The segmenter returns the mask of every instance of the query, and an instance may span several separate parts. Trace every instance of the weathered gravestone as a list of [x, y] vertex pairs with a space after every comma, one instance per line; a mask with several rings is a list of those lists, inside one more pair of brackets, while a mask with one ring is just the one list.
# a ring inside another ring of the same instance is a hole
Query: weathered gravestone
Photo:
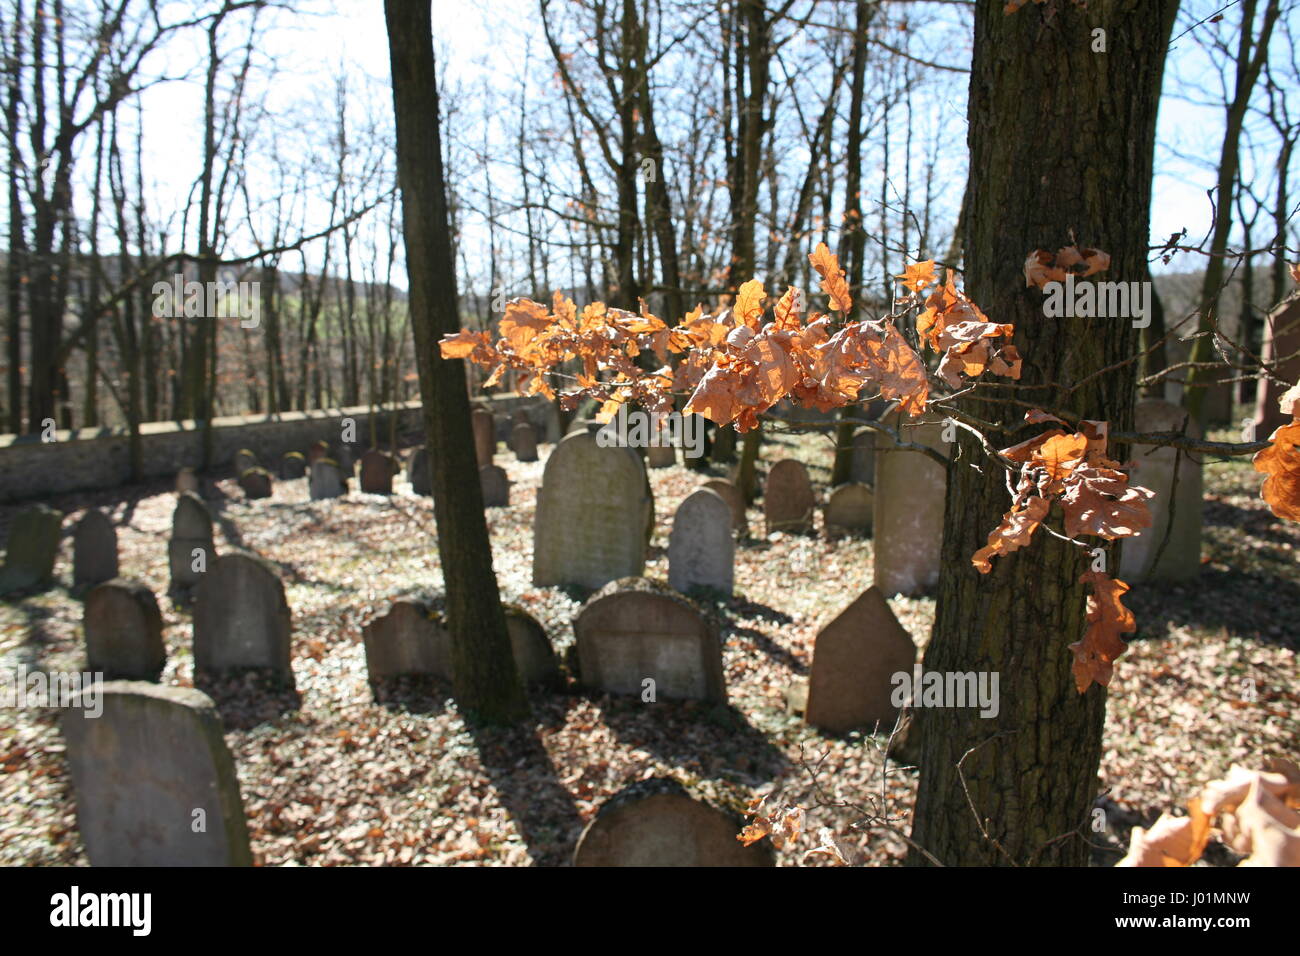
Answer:
[[471, 413], [471, 417], [477, 462], [480, 467], [492, 463], [495, 452], [496, 441], [495, 430], [495, 421], [491, 412], [481, 408], [474, 408]]
[[891, 702], [894, 686], [891, 678], [897, 673], [912, 674], [917, 651], [910, 637], [897, 620], [880, 590], [873, 585], [821, 630], [816, 637], [808, 693], [806, 716], [809, 723], [833, 733], [845, 733], [856, 728], [873, 728], [878, 721], [883, 732], [892, 730], [898, 710]]
[[305, 477], [307, 470], [307, 462], [304, 456], [299, 452], [289, 452], [282, 455], [280, 471], [281, 478], [285, 480], [295, 480]]
[[523, 462], [534, 462], [538, 460], [537, 441], [537, 430], [530, 422], [520, 422], [513, 426], [511, 444], [518, 461]]
[[360, 460], [360, 488], [362, 492], [377, 494], [392, 494], [392, 479], [400, 469], [395, 459], [391, 456], [377, 449], [371, 449], [364, 454]]
[[307, 463], [310, 465], [320, 460], [325, 459], [330, 457], [330, 450], [328, 442], [322, 440], [318, 440], [310, 444], [307, 455]]
[[[873, 514], [874, 582], [885, 594], [917, 594], [933, 587], [938, 582], [946, 490], [946, 469], [924, 453], [899, 448], [888, 435], [881, 433], [876, 438]], [[913, 425], [898, 421], [898, 413], [893, 413], [887, 421], [898, 426], [904, 441], [924, 445], [946, 454], [948, 445], [943, 439], [943, 423]]]
[[115, 578], [92, 589], [87, 596], [84, 610], [83, 624], [87, 653], [87, 669], [110, 680], [158, 681], [167, 660], [162, 635], [162, 618], [153, 592], [141, 582]]
[[[1171, 447], [1132, 444], [1128, 457], [1132, 464], [1130, 485], [1145, 487], [1155, 494], [1148, 502], [1153, 524], [1135, 536], [1122, 541], [1119, 577], [1130, 584], [1140, 581], [1179, 581], [1194, 578], [1200, 570], [1203, 494], [1202, 456], [1183, 452]], [[1148, 399], [1138, 402], [1135, 411], [1135, 431], [1141, 433], [1182, 432], [1188, 419], [1187, 433], [1194, 438], [1202, 437], [1199, 428], [1189, 419], [1185, 409], [1163, 400]], [[1166, 536], [1168, 540], [1156, 566], [1156, 557]]]
[[715, 623], [694, 604], [672, 590], [642, 578], [628, 578], [611, 583], [589, 599], [574, 620], [577, 657], [583, 685], [612, 694], [644, 695], [652, 686], [656, 697], [726, 702], [720, 639]]
[[518, 454], [518, 450], [516, 446], [516, 431], [521, 424], [532, 425], [531, 417], [527, 408], [519, 407], [512, 412], [506, 435], [506, 443], [508, 448]]
[[874, 471], [875, 451], [875, 433], [873, 429], [865, 428], [856, 432], [853, 436], [850, 463], [850, 481], [870, 485], [875, 481]]
[[509, 498], [510, 482], [506, 472], [500, 465], [485, 465], [479, 468], [480, 484], [485, 507], [509, 507]]
[[356, 462], [352, 448], [347, 443], [340, 443], [339, 454], [335, 460], [338, 468], [344, 477], [349, 479], [355, 477], [356, 467]]
[[169, 560], [171, 587], [173, 591], [182, 591], [192, 587], [200, 581], [215, 559], [211, 516], [206, 506], [198, 496], [190, 492], [179, 494], [173, 517], [172, 537], [169, 542]]
[[233, 469], [234, 473], [237, 477], [242, 475], [247, 470], [258, 467], [259, 463], [255, 454], [250, 450], [245, 448], [240, 450], [234, 455], [233, 462]]
[[292, 687], [291, 648], [291, 617], [279, 571], [267, 561], [247, 551], [235, 550], [222, 555], [210, 565], [197, 589], [194, 611], [194, 658], [196, 671], [211, 676], [246, 670], [269, 671], [279, 683]]
[[573, 860], [575, 866], [708, 867], [721, 866], [774, 866], [772, 851], [767, 840], [746, 847], [736, 838], [745, 823], [738, 813], [726, 811], [690, 794], [680, 783], [666, 778], [653, 778], [630, 785], [605, 802], [580, 837]]
[[431, 459], [427, 450], [423, 445], [413, 450], [408, 463], [408, 475], [414, 494], [427, 496], [432, 494], [432, 486]]
[[[452, 680], [453, 672], [450, 637], [440, 613], [428, 604], [412, 600], [397, 600], [386, 614], [374, 618], [362, 628], [369, 680], [373, 684], [405, 676], [431, 676]], [[505, 611], [514, 659], [521, 678], [526, 684], [556, 684], [560, 675], [557, 659], [544, 629], [530, 614], [512, 605], [505, 605]]]
[[832, 491], [824, 511], [824, 523], [827, 534], [844, 533], [870, 533], [872, 526], [874, 501], [871, 488], [863, 483], [851, 482], [836, 487]]
[[639, 575], [644, 568], [648, 531], [653, 522], [653, 504], [649, 491], [648, 477], [638, 454], [625, 447], [600, 447], [594, 434], [585, 430], [571, 433], [557, 445], [545, 465], [534, 524], [533, 583], [539, 586], [572, 585], [595, 589], [614, 579]]
[[744, 499], [738, 488], [731, 481], [724, 479], [709, 479], [702, 487], [710, 489], [717, 493], [727, 502], [732, 514], [733, 527], [735, 531], [744, 534], [748, 532], [748, 521]]
[[198, 477], [193, 468], [188, 467], [184, 467], [177, 474], [175, 485], [175, 490], [178, 494], [187, 492], [191, 492], [197, 494], [200, 492], [200, 482]]
[[696, 588], [708, 588], [730, 596], [734, 587], [734, 546], [732, 508], [715, 490], [700, 488], [687, 497], [679, 507], [674, 517], [669, 543], [669, 584], [676, 590], [686, 594]]
[[795, 459], [783, 459], [772, 466], [768, 474], [763, 493], [766, 533], [770, 534], [776, 531], [802, 532], [812, 530], [816, 499], [805, 465]]
[[260, 467], [246, 469], [239, 477], [238, 482], [246, 497], [251, 500], [263, 499], [271, 497], [273, 493], [273, 477], [268, 470]]
[[[73, 707], [63, 710], [62, 722], [76, 803], [78, 829], [92, 866], [251, 866], [247, 829], [234, 764], [225, 742], [214, 702], [197, 689], [115, 680], [83, 690]], [[88, 706], [93, 695], [99, 695], [94, 709]], [[92, 716], [99, 705], [103, 714]]]
[[73, 545], [74, 585], [98, 584], [116, 577], [119, 569], [117, 534], [112, 521], [99, 509], [89, 509], [77, 523], [74, 533]]
[[1274, 369], [1274, 375], [1261, 377], [1257, 383], [1254, 414], [1255, 438], [1261, 441], [1268, 439], [1276, 429], [1291, 422], [1293, 416], [1284, 414], [1279, 407], [1279, 400], [1289, 387], [1300, 381], [1300, 292], [1295, 292], [1280, 304], [1266, 317], [1264, 346], [1261, 361]]
[[54, 566], [60, 548], [63, 513], [44, 505], [37, 505], [21, 511], [10, 525], [5, 562], [0, 574], [0, 594], [23, 590], [45, 588], [52, 584], [54, 576]]
[[316, 500], [340, 497], [347, 493], [347, 482], [342, 471], [333, 459], [323, 458], [312, 463], [310, 468], [309, 487], [310, 499]]

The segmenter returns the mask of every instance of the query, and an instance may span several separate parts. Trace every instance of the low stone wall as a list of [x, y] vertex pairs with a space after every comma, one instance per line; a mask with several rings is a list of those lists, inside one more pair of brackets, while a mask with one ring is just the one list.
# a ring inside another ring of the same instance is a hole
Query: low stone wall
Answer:
[[[130, 479], [128, 434], [125, 429], [85, 429], [57, 432], [55, 441], [43, 442], [39, 436], [0, 435], [0, 503], [74, 491], [102, 489], [121, 485]], [[214, 420], [214, 461], [216, 470], [228, 468], [236, 452], [247, 447], [272, 471], [277, 471], [280, 457], [290, 451], [304, 452], [316, 440], [326, 440], [336, 452], [341, 446], [342, 421], [347, 417], [355, 420], [357, 441], [350, 446], [357, 456], [370, 446], [370, 406], [344, 408], [287, 413], [221, 417]], [[203, 434], [194, 421], [148, 423], [141, 426], [145, 478], [172, 476], [182, 468], [201, 466]], [[377, 411], [376, 431], [382, 444], [387, 440], [390, 414], [398, 415], [397, 433], [421, 431], [420, 402], [415, 401]], [[541, 400], [509, 393], [476, 400], [493, 411], [500, 428], [517, 406], [539, 404]]]

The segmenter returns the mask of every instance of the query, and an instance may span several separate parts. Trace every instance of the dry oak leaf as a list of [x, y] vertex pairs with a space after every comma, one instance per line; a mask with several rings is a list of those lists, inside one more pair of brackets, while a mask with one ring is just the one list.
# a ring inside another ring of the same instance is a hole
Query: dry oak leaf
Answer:
[[1287, 520], [1300, 522], [1300, 419], [1294, 419], [1291, 423], [1281, 426], [1270, 437], [1270, 446], [1256, 453], [1253, 459], [1253, 469], [1266, 475], [1261, 490], [1261, 495], [1276, 516]]
[[930, 285], [937, 284], [938, 280], [934, 271], [935, 264], [931, 259], [906, 266], [903, 273], [895, 277], [911, 292], [916, 293]]
[[819, 830], [818, 837], [819, 845], [807, 851], [803, 856], [804, 861], [816, 857], [824, 857], [834, 866], [847, 866], [848, 862], [835, 841], [833, 833], [829, 828], [824, 827]]
[[1087, 597], [1087, 630], [1081, 641], [1068, 645], [1075, 657], [1072, 669], [1079, 693], [1084, 693], [1093, 681], [1104, 687], [1109, 685], [1113, 672], [1113, 662], [1126, 651], [1127, 645], [1118, 635], [1135, 632], [1136, 626], [1134, 616], [1122, 603], [1122, 597], [1129, 589], [1129, 585], [1102, 572], [1089, 570], [1079, 580], [1090, 585], [1094, 593]]
[[1129, 852], [1115, 865], [1119, 867], [1188, 867], [1198, 859], [1203, 851], [1209, 832], [1208, 820], [1191, 817], [1176, 817], [1165, 813], [1148, 829], [1134, 827], [1130, 835]]
[[1152, 517], [1148, 503], [1155, 494], [1145, 487], [1128, 485], [1129, 475], [1111, 468], [1084, 465], [1074, 468], [1068, 478], [1062, 499], [1065, 534], [1070, 537], [1087, 534], [1111, 540], [1135, 535], [1152, 524]]
[[819, 243], [809, 257], [810, 262], [822, 278], [820, 288], [830, 296], [832, 309], [844, 313], [852, 311], [852, 299], [845, 275], [839, 264], [837, 257], [831, 253], [825, 243]]
[[1279, 407], [1283, 414], [1295, 417], [1300, 417], [1300, 408], [1296, 408], [1300, 401], [1300, 383], [1293, 386], [1284, 393], [1279, 400]]
[[1040, 496], [1030, 496], [1023, 506], [1017, 505], [1005, 514], [999, 526], [989, 534], [987, 545], [976, 552], [972, 557], [972, 563], [980, 573], [987, 574], [992, 570], [991, 558], [1008, 554], [1030, 544], [1033, 535], [1050, 510], [1050, 500]]
[[761, 281], [752, 279], [741, 285], [737, 293], [736, 301], [733, 311], [740, 321], [756, 333], [760, 326], [763, 309], [761, 304], [766, 297], [766, 292]]

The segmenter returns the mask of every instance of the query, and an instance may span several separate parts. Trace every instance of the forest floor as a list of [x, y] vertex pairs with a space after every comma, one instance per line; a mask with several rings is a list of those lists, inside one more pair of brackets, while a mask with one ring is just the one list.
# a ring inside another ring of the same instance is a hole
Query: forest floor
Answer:
[[[583, 828], [604, 800], [635, 779], [670, 774], [731, 803], [775, 790], [809, 810], [804, 838], [776, 854], [780, 865], [797, 865], [825, 826], [854, 865], [891, 865], [903, 860], [905, 843], [889, 830], [861, 828], [863, 806], [908, 831], [917, 772], [883, 757], [884, 737], [822, 735], [788, 711], [786, 692], [808, 672], [817, 628], [854, 599], [872, 580], [871, 540], [778, 535], [748, 538], [737, 549], [735, 598], [716, 607], [724, 622], [724, 662], [730, 707], [612, 698], [569, 688], [532, 696], [533, 721], [512, 731], [468, 728], [446, 691], [414, 708], [375, 704], [366, 676], [361, 626], [400, 595], [427, 591], [440, 580], [431, 500], [413, 496], [403, 473], [391, 498], [352, 492], [343, 499], [308, 501], [306, 480], [277, 482], [273, 499], [246, 501], [230, 477], [210, 484], [219, 550], [237, 544], [280, 565], [293, 618], [296, 700], [247, 691], [218, 701], [238, 773], [256, 863], [264, 865], [411, 864], [565, 865]], [[1245, 461], [1207, 463], [1203, 569], [1194, 584], [1135, 587], [1128, 598], [1140, 628], [1112, 681], [1099, 786], [1110, 826], [1095, 836], [1094, 862], [1107, 866], [1121, 856], [1131, 828], [1177, 808], [1236, 761], [1257, 768], [1267, 756], [1294, 756], [1300, 728], [1296, 649], [1300, 630], [1300, 529], [1273, 518], [1258, 496], [1259, 477]], [[160, 598], [169, 660], [163, 681], [192, 684], [190, 613], [167, 598], [166, 546], [174, 503], [170, 481], [100, 492], [57, 496], [47, 502], [68, 514], [56, 588], [0, 607], [0, 666], [78, 671], [84, 667], [80, 602], [71, 593], [71, 528], [81, 508], [103, 507], [118, 525], [122, 575], [145, 581]], [[85, 864], [56, 711], [0, 709], [0, 864]], [[513, 480], [511, 507], [488, 510], [502, 596], [527, 608], [545, 625], [560, 652], [572, 642], [577, 595], [530, 584], [534, 496], [550, 445], [537, 463], [519, 463], [502, 447], [497, 459]], [[657, 521], [646, 574], [667, 578], [667, 536], [676, 505], [708, 476], [679, 466], [651, 471]], [[771, 434], [763, 447], [763, 468], [786, 455], [803, 459], [822, 493], [829, 479], [830, 445], [822, 435]], [[934, 600], [890, 596], [890, 606], [920, 647], [928, 641]], [[0, 536], [20, 507], [0, 506]], [[751, 535], [762, 535], [761, 510], [749, 509]], [[1253, 702], [1241, 691], [1248, 678], [1258, 691]], [[1226, 850], [1207, 857], [1231, 863]]]

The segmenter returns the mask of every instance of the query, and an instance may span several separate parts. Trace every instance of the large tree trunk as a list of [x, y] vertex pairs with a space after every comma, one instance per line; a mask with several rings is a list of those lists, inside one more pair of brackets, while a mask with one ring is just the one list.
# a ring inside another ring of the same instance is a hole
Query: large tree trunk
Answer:
[[447, 621], [451, 636], [455, 693], [463, 711], [489, 722], [509, 722], [527, 715], [528, 707], [513, 658], [505, 617], [499, 598], [476, 463], [464, 363], [440, 359], [437, 341], [443, 333], [458, 331], [459, 321], [444, 185], [429, 1], [385, 0], [390, 53], [409, 290], [409, 304], [423, 407], [423, 419], [432, 466], [432, 485], [438, 542], [446, 589]]
[[[1026, 288], [1021, 266], [1030, 250], [1068, 245], [1071, 237], [1112, 254], [1111, 268], [1100, 278], [1127, 281], [1145, 277], [1155, 124], [1164, 60], [1178, 0], [1095, 0], [1085, 11], [1071, 5], [1027, 6], [1008, 17], [1002, 0], [977, 0], [969, 108], [970, 178], [965, 234], [967, 292], [995, 321], [1015, 323], [1015, 343], [1025, 359], [1021, 387], [1049, 382], [1069, 385], [1136, 354], [1139, 333], [1127, 319], [1045, 318], [1041, 292]], [[996, 560], [991, 575], [979, 575], [970, 560], [1009, 505], [1003, 470], [991, 464], [977, 470], [960, 464], [949, 468], [942, 567], [934, 631], [924, 662], [926, 671], [999, 673], [1000, 711], [990, 719], [969, 708], [917, 709], [923, 760], [912, 839], [947, 865], [1021, 864], [1082, 865], [1089, 859], [1085, 830], [1096, 789], [1106, 692], [1094, 685], [1082, 696], [1075, 689], [1067, 645], [1082, 638], [1086, 589], [1078, 580], [1090, 565], [1088, 552], [1041, 532], [1030, 548]], [[1135, 372], [1132, 363], [1069, 393], [1054, 387], [1016, 394], [1124, 429], [1132, 424]], [[1007, 444], [1025, 408], [967, 399], [966, 410], [1008, 427], [991, 440]], [[979, 445], [961, 431], [962, 448], [954, 457], [964, 464], [980, 457]], [[1109, 53], [1091, 52], [1093, 25], [1105, 24]]]

